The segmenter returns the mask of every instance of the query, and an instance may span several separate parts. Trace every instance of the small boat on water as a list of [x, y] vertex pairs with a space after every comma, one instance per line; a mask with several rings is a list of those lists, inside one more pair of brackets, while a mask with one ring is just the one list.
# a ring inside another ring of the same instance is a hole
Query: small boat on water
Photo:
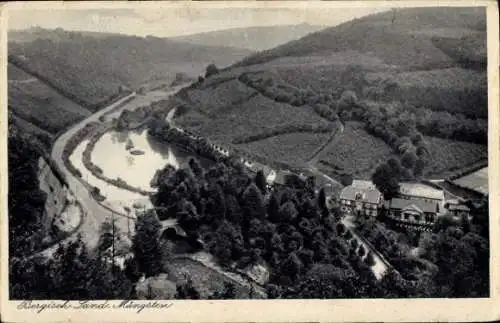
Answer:
[[144, 155], [145, 153], [144, 151], [140, 150], [132, 150], [131, 149], [130, 154], [135, 155]]

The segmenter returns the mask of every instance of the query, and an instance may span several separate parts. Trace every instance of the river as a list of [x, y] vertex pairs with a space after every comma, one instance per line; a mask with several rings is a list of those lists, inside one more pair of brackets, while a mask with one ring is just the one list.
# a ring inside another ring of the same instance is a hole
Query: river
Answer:
[[[157, 170], [169, 165], [177, 168], [186, 164], [193, 155], [176, 146], [160, 142], [148, 135], [146, 129], [141, 130], [111, 131], [106, 133], [97, 141], [91, 154], [91, 159], [94, 164], [100, 167], [107, 178], [114, 179], [120, 178], [132, 186], [150, 192], [156, 191], [149, 185]], [[82, 179], [91, 185], [99, 188], [101, 194], [107, 198], [102, 204], [118, 212], [124, 213], [124, 207], [133, 208], [152, 207], [151, 203], [148, 197], [110, 184], [94, 176], [89, 170], [84, 167], [82, 160], [82, 154], [89, 141], [84, 139], [76, 148], [70, 156], [70, 162], [83, 173]], [[209, 161], [198, 158], [203, 166], [209, 166]], [[143, 153], [138, 155], [131, 154], [134, 150]], [[127, 144], [132, 143], [133, 148], [127, 150]]]

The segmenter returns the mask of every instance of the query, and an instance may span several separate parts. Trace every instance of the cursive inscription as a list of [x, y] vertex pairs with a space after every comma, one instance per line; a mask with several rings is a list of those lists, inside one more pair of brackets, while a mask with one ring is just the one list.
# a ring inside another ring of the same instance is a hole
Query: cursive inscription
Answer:
[[102, 300], [104, 301], [93, 301], [89, 300], [79, 301], [49, 301], [51, 302], [33, 301], [23, 301], [17, 305], [17, 310], [29, 310], [37, 313], [41, 313], [45, 311], [64, 310], [93, 310], [116, 309], [130, 310], [140, 314], [143, 310], [148, 309], [158, 310], [170, 308], [173, 304], [173, 303], [158, 301], [134, 301], [130, 300], [116, 301]]

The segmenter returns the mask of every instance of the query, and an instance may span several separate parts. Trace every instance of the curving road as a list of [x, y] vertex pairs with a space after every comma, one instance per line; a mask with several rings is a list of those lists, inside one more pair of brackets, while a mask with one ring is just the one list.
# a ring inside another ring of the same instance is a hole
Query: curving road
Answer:
[[[105, 220], [114, 218], [116, 225], [123, 234], [133, 233], [134, 227], [134, 221], [132, 217], [126, 217], [115, 213], [99, 204], [92, 196], [80, 178], [75, 177], [67, 168], [63, 160], [63, 151], [69, 139], [88, 124], [92, 122], [99, 122], [100, 117], [109, 113], [119, 113], [120, 110], [127, 109], [131, 110], [143, 105], [160, 99], [157, 94], [140, 96], [134, 92], [129, 95], [117, 101], [74, 125], [68, 130], [57, 138], [53, 145], [51, 157], [65, 177], [68, 184], [68, 188], [75, 197], [81, 203], [83, 210], [83, 215], [82, 224], [76, 232], [61, 242], [38, 253], [36, 255], [48, 256], [54, 252], [60, 243], [65, 243], [75, 239], [80, 234], [83, 240], [90, 249], [94, 248], [98, 244], [100, 226]], [[171, 95], [178, 91], [181, 87], [174, 87], [170, 91], [166, 92], [164, 97]], [[134, 98], [125, 104], [122, 103], [132, 98]]]

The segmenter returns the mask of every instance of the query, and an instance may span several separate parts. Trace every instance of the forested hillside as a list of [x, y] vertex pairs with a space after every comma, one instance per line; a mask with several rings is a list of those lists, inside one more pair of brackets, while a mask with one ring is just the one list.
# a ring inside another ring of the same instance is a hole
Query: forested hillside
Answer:
[[234, 28], [191, 35], [170, 38], [173, 40], [186, 42], [194, 44], [209, 46], [228, 46], [236, 48], [243, 48], [251, 50], [266, 50], [299, 38], [316, 31], [326, 28], [327, 27], [305, 24], [300, 24], [296, 25], [281, 25], [257, 27]]
[[[337, 179], [347, 174], [370, 178], [370, 172], [386, 159], [397, 156], [406, 168], [403, 178], [412, 179], [423, 176], [437, 176], [485, 161], [487, 157], [487, 110], [486, 37], [486, 16], [483, 8], [408, 8], [371, 15], [311, 34], [272, 49], [251, 55], [229, 68], [221, 69], [207, 69], [206, 78], [177, 96], [178, 104], [182, 108], [176, 119], [179, 124], [192, 130], [205, 133], [210, 137], [234, 148], [245, 149], [256, 157], [271, 151], [281, 151], [278, 159], [302, 163], [302, 167], [309, 167], [316, 159], [316, 148], [325, 147], [318, 161], [324, 171]], [[352, 122], [360, 122], [366, 135], [359, 130], [342, 134], [342, 141], [327, 135], [318, 140], [307, 140], [312, 134], [334, 132], [340, 123]], [[435, 142], [434, 136], [451, 142], [446, 156], [435, 157], [430, 153]], [[362, 145], [355, 144], [360, 137], [372, 136], [382, 140], [369, 151]], [[352, 150], [348, 156], [358, 156], [373, 163], [355, 163], [346, 156], [339, 156], [335, 153], [343, 150], [348, 144]], [[295, 142], [305, 141], [301, 147], [287, 147], [288, 137], [293, 134]], [[228, 125], [236, 127], [241, 135], [237, 138], [231, 135]], [[473, 145], [468, 155], [463, 154], [465, 145]], [[308, 124], [315, 118], [323, 119], [312, 127]], [[374, 152], [378, 158], [371, 158]]]
[[223, 47], [203, 46], [151, 37], [139, 37], [109, 34], [99, 35], [92, 33], [71, 32], [60, 30], [52, 31], [47, 29], [48, 36], [42, 37], [39, 29], [34, 29], [31, 34], [21, 37], [20, 32], [15, 32], [9, 40], [9, 62], [36, 76], [57, 88], [67, 96], [89, 109], [94, 111], [99, 108], [111, 98], [128, 89], [135, 89], [146, 83], [155, 84], [162, 80], [170, 84], [178, 71], [197, 77], [207, 64], [214, 63], [223, 66], [229, 65], [249, 54], [248, 50]]

